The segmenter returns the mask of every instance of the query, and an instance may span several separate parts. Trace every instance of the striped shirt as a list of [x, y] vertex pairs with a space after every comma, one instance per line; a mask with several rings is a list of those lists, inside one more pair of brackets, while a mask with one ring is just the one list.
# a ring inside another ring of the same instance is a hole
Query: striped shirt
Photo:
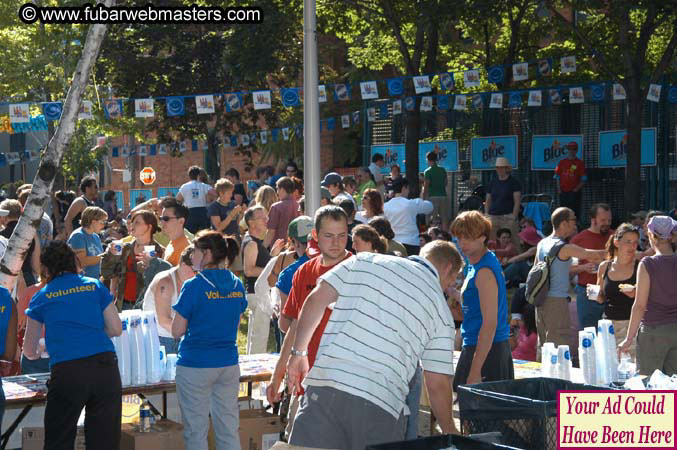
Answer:
[[304, 381], [304, 386], [327, 386], [363, 398], [377, 405], [395, 417], [409, 413], [405, 403], [409, 383], [420, 359], [425, 371], [453, 375], [453, 345], [455, 333], [452, 317], [445, 301], [435, 267], [424, 259], [415, 256], [409, 259], [370, 253], [360, 253], [320, 277], [339, 293], [321, 341], [316, 361]]

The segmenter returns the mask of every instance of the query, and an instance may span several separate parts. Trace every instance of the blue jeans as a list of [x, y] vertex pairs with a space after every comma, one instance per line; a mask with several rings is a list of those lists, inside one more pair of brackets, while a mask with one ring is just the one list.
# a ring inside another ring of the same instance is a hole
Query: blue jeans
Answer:
[[31, 360], [27, 358], [22, 353], [21, 360], [21, 374], [27, 374], [46, 373], [50, 372], [49, 364], [50, 358], [40, 358], [35, 360]]
[[588, 298], [585, 286], [576, 285], [575, 290], [577, 295], [577, 299], [576, 303], [579, 323], [579, 329], [583, 329], [586, 327], [597, 327], [598, 322], [602, 317], [605, 307], [605, 305], [589, 299]]
[[418, 420], [420, 399], [422, 388], [422, 379], [423, 379], [421, 366], [418, 365], [412, 378], [409, 384], [409, 392], [405, 401], [410, 411], [407, 422], [405, 433], [405, 440], [418, 439]]
[[178, 354], [178, 347], [180, 340], [172, 338], [159, 336], [160, 345], [165, 346], [165, 354]]

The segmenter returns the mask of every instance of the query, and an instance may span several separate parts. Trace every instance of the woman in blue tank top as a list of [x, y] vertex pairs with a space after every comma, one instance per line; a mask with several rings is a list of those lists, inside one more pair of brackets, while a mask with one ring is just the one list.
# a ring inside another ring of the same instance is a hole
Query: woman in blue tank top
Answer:
[[514, 370], [509, 340], [508, 306], [505, 281], [499, 259], [486, 248], [492, 226], [490, 220], [478, 211], [468, 211], [460, 214], [451, 225], [451, 232], [458, 240], [458, 244], [469, 262], [469, 266], [462, 290], [463, 304], [462, 308], [464, 316], [461, 328], [463, 343], [461, 355], [456, 367], [454, 379], [454, 389], [459, 385], [509, 379], [514, 379]]
[[[0, 285], [0, 352], [2, 352], [0, 359], [7, 361], [13, 361], [16, 352], [17, 344], [17, 314], [15, 302], [12, 300], [9, 290]], [[2, 383], [0, 378], [0, 423], [2, 422], [5, 406], [5, 397], [2, 388]]]

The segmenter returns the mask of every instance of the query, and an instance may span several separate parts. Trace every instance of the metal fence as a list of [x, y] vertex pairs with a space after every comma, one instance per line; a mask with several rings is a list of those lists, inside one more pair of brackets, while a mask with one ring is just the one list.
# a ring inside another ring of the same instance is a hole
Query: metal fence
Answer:
[[[505, 107], [501, 109], [489, 109], [486, 101], [484, 108], [465, 111], [448, 110], [444, 111], [421, 112], [422, 126], [420, 139], [442, 137], [459, 140], [459, 171], [450, 175], [452, 207], [457, 212], [459, 196], [469, 194], [477, 184], [487, 184], [494, 175], [491, 171], [472, 171], [470, 165], [470, 139], [477, 136], [517, 135], [519, 165], [512, 173], [523, 185], [523, 194], [551, 194], [557, 204], [556, 186], [552, 171], [531, 171], [531, 144], [533, 135], [552, 134], [582, 134], [584, 146], [582, 158], [586, 164], [588, 179], [583, 192], [583, 212], [596, 202], [608, 202], [614, 211], [623, 211], [624, 203], [625, 169], [598, 168], [599, 131], [625, 129], [625, 101], [613, 101], [608, 94], [606, 102], [552, 105], [539, 107], [527, 107], [525, 101], [521, 107]], [[646, 101], [642, 123], [642, 127], [655, 127], [657, 131], [657, 166], [642, 168], [639, 183], [641, 187], [641, 210], [657, 209], [668, 210], [677, 207], [677, 104], [669, 103], [664, 95], [660, 103]], [[405, 119], [403, 115], [391, 116], [365, 124], [364, 147], [367, 153], [370, 145], [404, 143]], [[590, 98], [590, 91], [585, 88], [586, 99]], [[669, 86], [663, 86], [663, 92], [668, 90]], [[615, 217], [617, 222], [625, 217]], [[371, 103], [364, 106], [373, 106], [378, 103]]]

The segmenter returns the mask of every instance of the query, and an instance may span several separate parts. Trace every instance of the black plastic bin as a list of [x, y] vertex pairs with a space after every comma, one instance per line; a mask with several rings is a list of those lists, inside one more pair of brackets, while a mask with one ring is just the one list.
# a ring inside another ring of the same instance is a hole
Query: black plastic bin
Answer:
[[557, 446], [557, 390], [612, 390], [607, 388], [574, 383], [566, 380], [549, 378], [527, 378], [528, 379], [498, 381], [459, 386], [458, 392], [461, 426], [464, 433], [483, 433], [495, 431], [501, 433], [503, 444], [513, 447], [538, 450], [555, 450]]
[[365, 450], [439, 450], [453, 445], [460, 450], [520, 450], [512, 447], [487, 442], [469, 437], [448, 434], [450, 435], [440, 435], [412, 440], [389, 443], [370, 446], [367, 446]]

